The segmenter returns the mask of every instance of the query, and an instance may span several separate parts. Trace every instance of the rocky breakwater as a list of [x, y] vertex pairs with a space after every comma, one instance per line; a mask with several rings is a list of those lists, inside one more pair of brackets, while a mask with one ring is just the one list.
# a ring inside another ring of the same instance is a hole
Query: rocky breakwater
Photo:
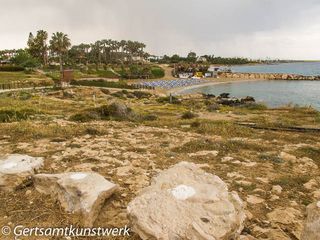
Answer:
[[273, 80], [320, 80], [320, 76], [306, 76], [294, 74], [290, 74], [272, 73], [232, 73], [222, 72], [217, 75], [221, 78], [229, 78], [248, 79], [254, 79]]

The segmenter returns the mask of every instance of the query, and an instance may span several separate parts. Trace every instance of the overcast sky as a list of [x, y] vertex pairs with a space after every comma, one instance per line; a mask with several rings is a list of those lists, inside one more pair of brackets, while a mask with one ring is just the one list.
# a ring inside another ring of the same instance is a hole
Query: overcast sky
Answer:
[[0, 49], [20, 48], [25, 47], [29, 32], [34, 32], [39, 29], [47, 30], [50, 34], [56, 31], [63, 31], [69, 35], [74, 45], [83, 42], [92, 42], [98, 39], [112, 38], [117, 40], [126, 39], [142, 41], [147, 44], [147, 49], [150, 53], [158, 55], [177, 53], [184, 56], [191, 50], [200, 54], [211, 54], [225, 56], [240, 56], [254, 58], [310, 59], [320, 59], [320, 0], [0, 0]]

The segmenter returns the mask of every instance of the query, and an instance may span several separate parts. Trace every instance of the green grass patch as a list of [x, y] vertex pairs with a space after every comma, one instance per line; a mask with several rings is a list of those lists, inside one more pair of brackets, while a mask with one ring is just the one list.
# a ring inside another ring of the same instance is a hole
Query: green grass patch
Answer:
[[300, 158], [305, 157], [311, 158], [313, 160], [320, 166], [320, 148], [311, 146], [305, 146], [298, 148], [295, 152], [294, 150], [294, 155]]
[[130, 85], [126, 82], [122, 81], [116, 82], [107, 81], [100, 79], [102, 80], [82, 80], [72, 81], [71, 84], [73, 85], [80, 86], [99, 87], [113, 88], [130, 89], [136, 89], [134, 86]]
[[240, 151], [244, 150], [248, 150], [258, 152], [266, 151], [270, 149], [269, 147], [263, 146], [260, 144], [251, 143], [242, 141], [229, 140], [219, 141], [212, 141], [204, 138], [202, 139], [193, 140], [187, 143], [180, 147], [174, 148], [173, 151], [180, 153], [191, 153], [201, 151], [210, 151], [215, 150], [219, 151], [219, 155], [221, 156], [225, 156], [227, 154], [233, 153], [237, 153]]
[[20, 72], [0, 72], [0, 84], [6, 84], [14, 82], [17, 83], [23, 83], [48, 84], [46, 85], [52, 84], [51, 80], [46, 77], [45, 75], [34, 73], [26, 73], [22, 71]]
[[286, 190], [291, 190], [289, 191], [295, 190], [300, 191], [304, 191], [304, 186], [302, 185], [306, 183], [310, 180], [310, 176], [306, 175], [302, 175], [298, 176], [296, 175], [294, 176], [290, 175], [286, 175], [288, 176], [283, 176], [272, 181], [271, 180], [271, 184], [275, 185], [279, 185], [285, 189]]
[[25, 109], [13, 109], [9, 108], [7, 109], [0, 109], [0, 122], [3, 123], [13, 122], [25, 120], [29, 119], [37, 114], [39, 114], [41, 113], [33, 109], [23, 108]]

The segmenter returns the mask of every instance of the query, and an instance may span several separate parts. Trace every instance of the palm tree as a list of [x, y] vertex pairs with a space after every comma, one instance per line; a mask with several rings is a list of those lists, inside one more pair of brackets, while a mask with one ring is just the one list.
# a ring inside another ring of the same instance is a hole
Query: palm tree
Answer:
[[59, 56], [60, 70], [62, 73], [63, 69], [63, 56], [68, 50], [71, 45], [71, 43], [69, 37], [65, 34], [61, 32], [57, 32], [52, 35], [52, 39], [50, 41], [50, 47], [51, 51]]
[[36, 39], [37, 41], [37, 45], [38, 45], [41, 56], [44, 66], [48, 65], [47, 64], [48, 57], [47, 54], [48, 48], [47, 44], [48, 34], [47, 32], [43, 30], [39, 30], [37, 33]]

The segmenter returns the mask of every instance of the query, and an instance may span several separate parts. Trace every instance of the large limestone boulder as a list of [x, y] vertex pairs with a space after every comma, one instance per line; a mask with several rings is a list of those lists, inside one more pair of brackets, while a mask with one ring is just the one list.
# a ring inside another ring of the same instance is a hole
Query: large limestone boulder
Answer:
[[82, 224], [88, 227], [91, 227], [96, 219], [106, 199], [112, 195], [118, 186], [108, 181], [102, 176], [96, 173], [90, 172], [69, 172], [71, 173], [55, 174], [39, 174], [34, 176], [35, 184], [35, 188], [40, 192], [51, 196], [58, 199], [62, 207], [68, 212], [80, 215], [82, 220]]
[[11, 191], [16, 189], [31, 182], [32, 177], [39, 168], [43, 166], [43, 158], [37, 158], [26, 155], [13, 154], [11, 155], [7, 155], [0, 158], [0, 190]]
[[318, 203], [314, 203], [308, 206], [307, 209], [307, 219], [305, 223], [304, 229], [301, 238], [301, 240], [319, 240], [320, 238], [320, 201], [316, 202]]
[[127, 211], [134, 230], [143, 239], [155, 239], [168, 240], [179, 239], [206, 240], [229, 239], [237, 238], [242, 230], [245, 217], [243, 208], [243, 204], [236, 192], [229, 192], [226, 184], [217, 176], [204, 172], [200, 167], [192, 163], [182, 162], [163, 172], [152, 180], [151, 186], [141, 191], [139, 195], [128, 205]]

